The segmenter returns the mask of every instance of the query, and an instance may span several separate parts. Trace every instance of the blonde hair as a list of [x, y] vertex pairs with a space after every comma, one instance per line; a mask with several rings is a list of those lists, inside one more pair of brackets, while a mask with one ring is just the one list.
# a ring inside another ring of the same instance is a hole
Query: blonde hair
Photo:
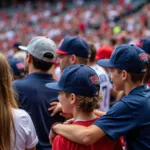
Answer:
[[[7, 61], [4, 56], [0, 53], [0, 150], [11, 150], [11, 127], [13, 130], [15, 136], [15, 130], [13, 116], [12, 112], [12, 108], [18, 108], [17, 104], [14, 98], [14, 93], [11, 85], [12, 79], [12, 75], [10, 71], [10, 68]], [[15, 143], [14, 144], [15, 146]]]
[[[76, 95], [77, 101], [77, 107], [76, 105], [77, 109], [78, 110], [82, 110], [84, 112], [91, 112], [100, 107], [100, 103], [102, 100], [102, 94], [100, 93], [99, 92], [98, 96], [89, 97]], [[72, 93], [69, 93], [65, 91], [64, 92], [67, 97]]]

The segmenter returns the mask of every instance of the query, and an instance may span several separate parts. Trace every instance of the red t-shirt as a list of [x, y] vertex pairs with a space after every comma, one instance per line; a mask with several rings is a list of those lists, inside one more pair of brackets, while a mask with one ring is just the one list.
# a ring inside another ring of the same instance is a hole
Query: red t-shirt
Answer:
[[[98, 141], [90, 145], [84, 145], [78, 144], [67, 139], [59, 135], [57, 135], [54, 140], [52, 147], [52, 150], [122, 150], [122, 148], [120, 140], [113, 140], [109, 137], [107, 135], [102, 138]], [[84, 126], [90, 126], [96, 119], [89, 121], [83, 121], [75, 122], [72, 124], [76, 124]]]

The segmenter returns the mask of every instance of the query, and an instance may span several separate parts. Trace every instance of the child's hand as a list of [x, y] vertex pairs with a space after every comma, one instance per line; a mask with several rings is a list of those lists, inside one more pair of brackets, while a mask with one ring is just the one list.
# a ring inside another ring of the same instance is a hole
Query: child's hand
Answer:
[[51, 116], [53, 116], [57, 113], [62, 111], [62, 107], [60, 103], [55, 101], [55, 102], [50, 103], [50, 108], [49, 106], [48, 111], [52, 111]]

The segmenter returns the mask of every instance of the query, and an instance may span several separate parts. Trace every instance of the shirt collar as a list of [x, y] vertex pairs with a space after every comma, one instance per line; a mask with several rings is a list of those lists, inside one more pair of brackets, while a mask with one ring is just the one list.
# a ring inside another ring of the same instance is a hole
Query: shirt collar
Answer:
[[35, 73], [28, 74], [27, 77], [32, 77], [41, 78], [45, 78], [46, 80], [46, 78], [50, 79], [54, 79], [53, 78], [52, 74], [48, 73], [38, 72], [33, 72]]

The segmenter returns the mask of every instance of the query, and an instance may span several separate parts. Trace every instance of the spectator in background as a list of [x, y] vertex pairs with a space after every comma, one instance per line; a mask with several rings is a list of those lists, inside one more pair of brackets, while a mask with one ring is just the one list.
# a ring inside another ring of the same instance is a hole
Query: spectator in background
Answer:
[[8, 60], [8, 62], [10, 66], [13, 73], [14, 80], [24, 78], [26, 74], [24, 68], [25, 70], [24, 65], [24, 61], [20, 59], [14, 58], [12, 58]]
[[24, 51], [20, 51], [22, 50], [18, 47], [22, 44], [18, 42], [17, 42], [13, 44], [13, 54], [14, 52], [13, 57], [15, 58], [22, 59], [24, 61], [26, 57], [26, 52]]
[[42, 36], [37, 36], [31, 40], [27, 46], [28, 47], [20, 46], [20, 49], [24, 50], [27, 52], [27, 56], [25, 62], [25, 69], [27, 69], [29, 73], [24, 79], [20, 79], [16, 80], [13, 82], [13, 86], [19, 96], [20, 108], [21, 108], [27, 111], [30, 115], [33, 121], [39, 140], [39, 141], [36, 147], [37, 150], [50, 150], [51, 146], [48, 139], [49, 131], [53, 123], [60, 121], [65, 121], [62, 117], [57, 114], [53, 117], [50, 116], [52, 112], [48, 112], [48, 107], [50, 102], [57, 101], [58, 94], [57, 91], [51, 90], [49, 90], [46, 86], [45, 88], [45, 84], [51, 82], [55, 82], [52, 75], [48, 73], [51, 67], [52, 67], [53, 63], [56, 53], [56, 46], [54, 42], [50, 39]]
[[[107, 73], [104, 69], [105, 68], [103, 68], [96, 63], [96, 59], [102, 58], [103, 55], [105, 59], [105, 54], [108, 59], [110, 57], [113, 50], [111, 50], [113, 49], [107, 46], [103, 46], [99, 49], [98, 50], [96, 55], [96, 50], [95, 46], [91, 43], [89, 43], [90, 48], [90, 52], [91, 56], [89, 59], [89, 61], [88, 66], [89, 66], [96, 71], [97, 74], [99, 78], [100, 82], [100, 91], [102, 94], [102, 101], [100, 102], [100, 106], [99, 110], [104, 111], [102, 112], [107, 112], [109, 110], [110, 106], [110, 98], [112, 86], [112, 83], [111, 83]], [[103, 50], [104, 49], [106, 50]]]
[[117, 37], [117, 45], [126, 44], [128, 43], [126, 36], [126, 35], [119, 34]]
[[[98, 64], [99, 64], [98, 61], [102, 59], [109, 59], [111, 56], [113, 52], [113, 49], [109, 46], [102, 46], [98, 48], [95, 59], [96, 59]], [[106, 70], [107, 74], [109, 72], [107, 67], [102, 67]]]
[[14, 93], [12, 88], [11, 85], [12, 78], [8, 62], [7, 61], [1, 53], [0, 55], [0, 100], [0, 127], [0, 149], [3, 150], [33, 150], [37, 149], [35, 147], [38, 142], [38, 138], [32, 121], [28, 113], [23, 110], [19, 109], [18, 108], [17, 104], [14, 97]]
[[[149, 57], [150, 57], [150, 38], [142, 38], [135, 44], [144, 50], [146, 52]], [[150, 87], [150, 81], [149, 79], [148, 84]]]
[[111, 48], [112, 46], [112, 49], [115, 49], [117, 43], [117, 39], [114, 37], [109, 39], [109, 44]]

